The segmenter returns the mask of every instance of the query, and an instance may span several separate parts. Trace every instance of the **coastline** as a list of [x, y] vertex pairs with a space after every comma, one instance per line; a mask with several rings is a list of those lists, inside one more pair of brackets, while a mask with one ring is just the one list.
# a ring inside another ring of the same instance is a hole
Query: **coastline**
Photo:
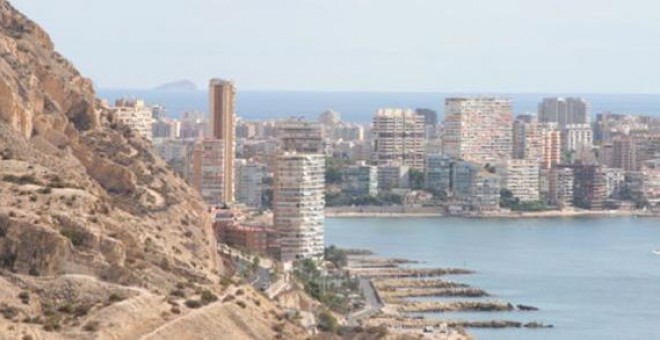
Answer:
[[427, 217], [448, 218], [452, 217], [465, 218], [487, 219], [491, 218], [496, 219], [527, 218], [574, 218], [591, 217], [595, 218], [618, 217], [660, 217], [660, 215], [639, 210], [580, 210], [576, 209], [566, 210], [557, 210], [533, 212], [500, 211], [483, 214], [446, 215], [439, 211], [435, 212], [430, 212], [426, 211], [420, 212], [410, 211], [406, 212], [382, 211], [355, 211], [353, 207], [345, 207], [345, 209], [334, 207], [332, 211], [326, 210], [325, 218], [382, 218], [386, 217], [393, 218], [422, 218]]

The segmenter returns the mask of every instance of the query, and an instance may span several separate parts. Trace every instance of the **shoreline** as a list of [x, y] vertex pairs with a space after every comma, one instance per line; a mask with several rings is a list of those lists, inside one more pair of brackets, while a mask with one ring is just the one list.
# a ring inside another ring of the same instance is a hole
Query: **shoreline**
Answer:
[[539, 218], [576, 218], [589, 217], [598, 218], [621, 217], [658, 218], [660, 214], [655, 214], [637, 210], [604, 210], [600, 211], [592, 210], [554, 210], [550, 211], [530, 212], [516, 212], [506, 211], [474, 215], [467, 214], [461, 215], [446, 215], [439, 212], [435, 213], [425, 212], [398, 212], [348, 211], [338, 212], [340, 211], [326, 211], [325, 218], [382, 218], [386, 217], [393, 218], [408, 218], [412, 217], [423, 218], [455, 218], [478, 219], [516, 219]]

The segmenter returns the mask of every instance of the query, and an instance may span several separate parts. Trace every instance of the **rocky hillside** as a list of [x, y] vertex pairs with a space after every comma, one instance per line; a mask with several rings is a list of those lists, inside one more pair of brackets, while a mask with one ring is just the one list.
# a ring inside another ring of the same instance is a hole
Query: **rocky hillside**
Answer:
[[302, 329], [281, 319], [280, 311], [246, 288], [242, 299], [233, 298], [236, 290], [223, 275], [223, 268], [215, 250], [209, 214], [200, 198], [155, 155], [150, 144], [123, 126], [113, 123], [113, 117], [98, 104], [91, 81], [83, 76], [54, 49], [52, 41], [42, 29], [13, 8], [6, 0], [0, 0], [0, 315], [0, 339], [78, 338], [83, 339], [151, 339], [166, 338], [165, 334], [179, 334], [185, 338], [222, 338], [222, 334], [232, 334], [232, 338], [268, 338], [298, 334]]

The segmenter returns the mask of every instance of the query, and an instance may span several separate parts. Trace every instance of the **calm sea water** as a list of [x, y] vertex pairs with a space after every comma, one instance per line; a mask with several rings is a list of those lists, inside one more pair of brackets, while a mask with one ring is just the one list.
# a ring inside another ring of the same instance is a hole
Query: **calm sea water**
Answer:
[[437, 218], [349, 218], [331, 219], [326, 221], [326, 243], [348, 248], [364, 248], [374, 250], [379, 256], [398, 257], [424, 261], [423, 266], [438, 267], [463, 267], [476, 270], [478, 274], [452, 278], [484, 289], [499, 299], [516, 304], [525, 304], [540, 307], [540, 312], [445, 313], [442, 318], [477, 320], [506, 319], [522, 321], [539, 321], [555, 325], [554, 329], [538, 329], [470, 330], [479, 339], [660, 339], [660, 256], [652, 254], [652, 250], [660, 245], [660, 219], [623, 218], [524, 219], [504, 220], [451, 219]]
[[[376, 109], [384, 107], [420, 108], [430, 108], [438, 111], [440, 118], [442, 117], [445, 98], [449, 96], [466, 95], [481, 95], [477, 93], [384, 93], [362, 92], [283, 92], [244, 91], [238, 90], [237, 97], [237, 112], [240, 117], [252, 119], [285, 118], [295, 116], [302, 116], [315, 120], [321, 112], [332, 108], [342, 113], [344, 120], [363, 123], [370, 122]], [[173, 117], [178, 117], [182, 112], [194, 110], [208, 112], [208, 95], [206, 91], [169, 92], [165, 91], [117, 89], [99, 89], [98, 96], [112, 101], [123, 96], [130, 96], [144, 99], [150, 104], [159, 104], [165, 106]], [[608, 111], [619, 113], [632, 113], [650, 115], [660, 115], [660, 94], [635, 95], [629, 94], [563, 94], [574, 96], [582, 96], [591, 102], [593, 114]], [[513, 98], [515, 113], [536, 112], [538, 102], [544, 97], [562, 95], [560, 94], [499, 94], [488, 93], [484, 95], [499, 95]]]

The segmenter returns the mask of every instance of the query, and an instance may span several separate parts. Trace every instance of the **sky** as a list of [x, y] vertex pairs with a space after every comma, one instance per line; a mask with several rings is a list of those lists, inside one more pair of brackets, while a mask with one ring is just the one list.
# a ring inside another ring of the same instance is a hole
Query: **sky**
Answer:
[[660, 19], [660, 2], [649, 0], [355, 0], [123, 0], [104, 1], [82, 0], [9, 0], [20, 10], [47, 30], [59, 50], [99, 87], [136, 89], [151, 88], [170, 81], [189, 79], [202, 88], [213, 77], [232, 79], [243, 90], [489, 92], [572, 93], [660, 93]]

